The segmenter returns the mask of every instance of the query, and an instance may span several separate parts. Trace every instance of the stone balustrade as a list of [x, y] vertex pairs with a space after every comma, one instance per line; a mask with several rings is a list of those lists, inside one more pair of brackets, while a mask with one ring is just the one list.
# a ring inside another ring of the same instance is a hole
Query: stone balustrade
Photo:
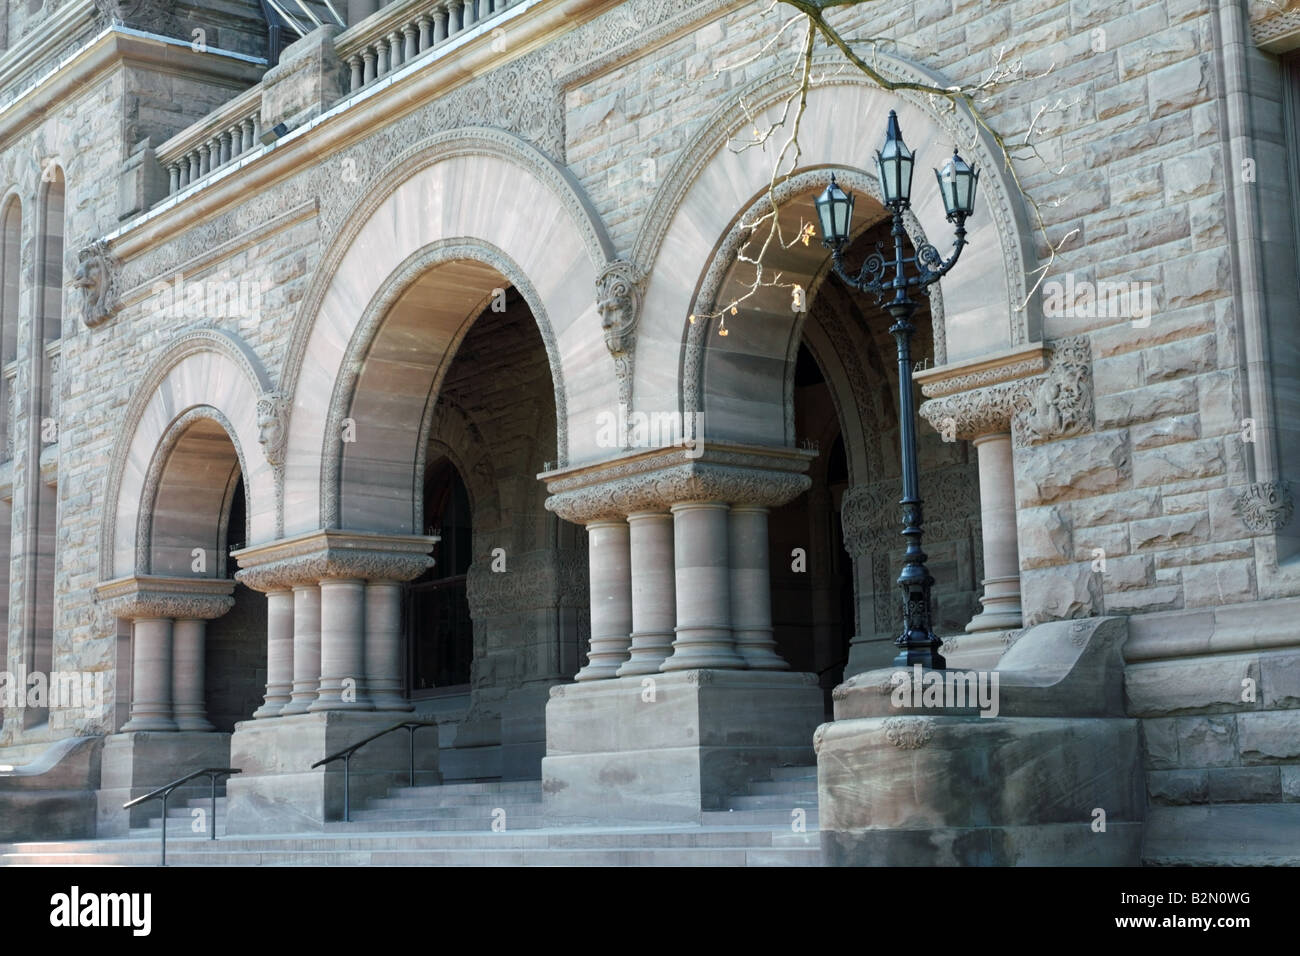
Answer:
[[253, 715], [260, 719], [323, 711], [402, 711], [412, 709], [402, 694], [401, 631], [401, 583], [413, 579], [434, 563], [429, 553], [439, 538], [338, 531], [321, 531], [232, 552], [242, 568], [235, 576], [241, 583], [267, 594], [268, 681], [264, 703]]
[[204, 119], [179, 133], [157, 148], [157, 159], [168, 174], [168, 197], [176, 194], [248, 153], [258, 146], [261, 133], [261, 88], [260, 84], [238, 96]]
[[467, 30], [498, 15], [510, 5], [511, 0], [407, 0], [388, 5], [377, 15], [370, 15], [337, 37], [336, 52], [350, 67], [349, 92], [355, 93], [429, 51], [437, 48]]

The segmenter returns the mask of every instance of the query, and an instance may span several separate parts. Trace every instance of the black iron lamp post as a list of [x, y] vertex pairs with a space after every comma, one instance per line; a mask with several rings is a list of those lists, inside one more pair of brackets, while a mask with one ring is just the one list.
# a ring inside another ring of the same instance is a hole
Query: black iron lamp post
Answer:
[[889, 330], [896, 340], [899, 377], [899, 418], [903, 484], [902, 513], [906, 548], [904, 568], [897, 582], [903, 593], [903, 631], [894, 643], [900, 648], [894, 665], [943, 669], [946, 665], [932, 627], [931, 590], [934, 581], [925, 564], [927, 557], [922, 549], [923, 511], [919, 488], [915, 415], [910, 344], [915, 328], [912, 319], [917, 303], [908, 295], [911, 290], [924, 291], [953, 268], [966, 242], [965, 221], [973, 212], [978, 173], [955, 152], [942, 171], [935, 170], [949, 221], [956, 225], [952, 254], [945, 260], [933, 245], [921, 245], [911, 257], [905, 255], [904, 212], [909, 208], [914, 157], [903, 142], [895, 111], [890, 111], [884, 147], [875, 155], [885, 204], [892, 217], [893, 258], [889, 260], [879, 245], [855, 276], [846, 270], [842, 252], [849, 240], [854, 201], [833, 179], [816, 203], [824, 244], [833, 250], [833, 272], [854, 289], [874, 294], [894, 320]]

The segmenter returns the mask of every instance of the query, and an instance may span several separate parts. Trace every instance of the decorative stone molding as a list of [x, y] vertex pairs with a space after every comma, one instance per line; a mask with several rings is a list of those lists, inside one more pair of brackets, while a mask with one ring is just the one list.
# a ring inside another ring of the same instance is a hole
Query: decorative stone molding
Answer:
[[1032, 396], [1049, 364], [1050, 352], [1041, 342], [1026, 348], [1020, 348], [952, 366], [939, 366], [916, 373], [915, 379], [929, 400], [920, 405], [919, 414], [943, 436], [964, 440], [972, 440], [987, 434], [1010, 432], [1015, 414], [1032, 406]]
[[104, 239], [97, 239], [78, 253], [78, 264], [72, 284], [83, 293], [82, 318], [87, 327], [96, 327], [112, 316], [118, 307], [118, 290], [120, 265]]
[[289, 399], [280, 392], [268, 392], [261, 395], [257, 402], [257, 420], [259, 432], [259, 442], [268, 463], [278, 471], [282, 470], [288, 439], [288, 422], [291, 406]]
[[886, 719], [884, 723], [886, 739], [896, 747], [906, 750], [919, 749], [929, 742], [934, 733], [934, 719], [928, 717], [900, 716]]
[[929, 399], [919, 408], [919, 414], [942, 434], [965, 440], [1009, 430], [1019, 445], [1032, 445], [1081, 434], [1093, 427], [1093, 400], [1090, 341], [1086, 335], [1056, 340], [1048, 350], [1042, 343], [957, 367], [930, 369], [915, 376]]
[[1250, 30], [1252, 40], [1257, 47], [1272, 53], [1280, 54], [1288, 52], [1300, 45], [1300, 5], [1293, 0], [1254, 0], [1249, 5]]
[[1279, 531], [1289, 523], [1294, 511], [1294, 502], [1289, 481], [1263, 481], [1249, 485], [1238, 495], [1233, 504], [1234, 512], [1250, 530], [1263, 533]]
[[552, 472], [538, 476], [547, 482], [552, 496], [546, 500], [546, 508], [568, 521], [583, 524], [602, 519], [616, 519], [638, 511], [664, 511], [674, 503], [688, 501], [718, 501], [776, 507], [791, 501], [812, 485], [805, 472], [814, 453], [799, 450], [716, 444], [706, 446], [699, 458], [690, 458], [681, 450], [655, 449], [568, 472]]
[[1050, 365], [1028, 407], [1015, 417], [1013, 433], [1022, 445], [1031, 445], [1080, 434], [1091, 429], [1093, 424], [1093, 400], [1090, 341], [1087, 336], [1075, 336], [1054, 342]]
[[166, 618], [210, 620], [224, 615], [234, 604], [233, 593], [235, 582], [228, 579], [131, 576], [102, 583], [95, 588], [96, 602], [113, 617], [134, 619]]
[[476, 620], [523, 611], [561, 607], [579, 608], [588, 606], [587, 554], [585, 550], [548, 551], [534, 552], [508, 559], [505, 572], [493, 572], [488, 562], [475, 562], [470, 566], [467, 576], [467, 596], [472, 618]]
[[635, 348], [635, 331], [639, 320], [645, 280], [645, 276], [635, 264], [622, 258], [607, 263], [596, 278], [596, 306], [600, 317], [606, 345], [614, 359], [619, 391], [619, 401], [624, 406], [631, 407]]
[[233, 552], [242, 569], [234, 576], [241, 583], [260, 591], [282, 590], [297, 584], [313, 584], [329, 578], [353, 578], [366, 580], [406, 581], [417, 577], [435, 563], [428, 553], [440, 538], [434, 536], [390, 535], [363, 532], [323, 530]]
[[99, 20], [103, 26], [126, 25], [158, 35], [169, 36], [182, 35], [179, 21], [173, 8], [174, 4], [165, 0], [92, 0]]

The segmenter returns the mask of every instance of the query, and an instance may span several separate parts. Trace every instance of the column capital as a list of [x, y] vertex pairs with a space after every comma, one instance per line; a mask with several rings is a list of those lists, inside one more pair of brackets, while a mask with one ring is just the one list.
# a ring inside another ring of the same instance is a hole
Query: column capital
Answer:
[[713, 501], [775, 508], [792, 500], [811, 486], [806, 472], [815, 452], [799, 449], [712, 443], [694, 449], [666, 448], [639, 451], [598, 463], [539, 474], [551, 494], [545, 507], [567, 521], [584, 524], [649, 511], [666, 511], [675, 503], [691, 501]]
[[120, 578], [99, 584], [95, 590], [97, 603], [115, 617], [134, 619], [208, 620], [223, 616], [234, 604], [233, 593], [235, 581], [221, 578], [173, 577], [139, 575]]
[[260, 591], [280, 590], [303, 584], [314, 584], [329, 578], [351, 578], [361, 580], [407, 581], [417, 577], [435, 563], [429, 553], [440, 537], [420, 535], [397, 535], [357, 531], [319, 530], [310, 533], [255, 546], [232, 552], [242, 569], [234, 575], [239, 582]]
[[946, 438], [968, 440], [999, 433], [1014, 434], [1017, 444], [1030, 445], [1079, 434], [1093, 427], [1093, 403], [1090, 344], [1087, 336], [1077, 336], [1017, 349], [916, 373], [915, 377], [927, 399], [919, 408], [919, 414]]

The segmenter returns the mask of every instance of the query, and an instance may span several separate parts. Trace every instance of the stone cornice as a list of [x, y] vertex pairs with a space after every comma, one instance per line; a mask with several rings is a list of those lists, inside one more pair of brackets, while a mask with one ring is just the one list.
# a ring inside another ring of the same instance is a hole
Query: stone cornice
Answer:
[[135, 619], [165, 618], [180, 619], [213, 619], [224, 615], [234, 605], [233, 592], [236, 583], [230, 579], [165, 577], [161, 576], [130, 576], [102, 583], [95, 588], [96, 602], [115, 617]]
[[582, 523], [620, 517], [639, 511], [665, 511], [674, 503], [689, 501], [716, 501], [774, 507], [787, 503], [809, 488], [811, 481], [805, 473], [814, 454], [808, 450], [707, 443], [698, 457], [689, 457], [684, 449], [652, 449], [598, 463], [539, 475], [551, 493], [544, 506], [569, 522]]
[[928, 369], [914, 373], [914, 379], [921, 387], [922, 393], [929, 398], [936, 398], [985, 386], [1039, 375], [1047, 369], [1051, 353], [1046, 343], [1039, 342], [1026, 347], [1021, 347], [977, 358]]
[[322, 530], [232, 552], [242, 568], [234, 577], [243, 584], [260, 591], [280, 590], [298, 584], [313, 584], [328, 578], [356, 578], [368, 580], [406, 581], [417, 577], [435, 563], [429, 553], [440, 538], [435, 536], [391, 535], [369, 532]]
[[[30, 125], [44, 120], [47, 109], [64, 100], [75, 91], [88, 88], [100, 73], [122, 62], [150, 65], [172, 72], [219, 78], [229, 82], [234, 93], [236, 87], [257, 82], [265, 65], [239, 55], [211, 48], [205, 53], [193, 52], [189, 42], [154, 35], [122, 26], [110, 26], [99, 33], [68, 57], [56, 64], [35, 83], [0, 106], [0, 146]], [[35, 58], [30, 47], [24, 47], [23, 63]], [[78, 19], [78, 29], [87, 26], [88, 20]], [[4, 74], [0, 71], [0, 84], [4, 84]], [[74, 31], [65, 37], [64, 42], [72, 38]]]
[[518, 17], [513, 8], [491, 23], [495, 28], [510, 23], [519, 34], [512, 37], [507, 57], [496, 51], [491, 31], [467, 35], [456, 55], [406, 65], [372, 86], [344, 98], [339, 104], [268, 146], [258, 146], [229, 166], [119, 228], [107, 238], [124, 261], [227, 210], [249, 195], [289, 177], [398, 120], [436, 98], [450, 96], [452, 91], [482, 74], [501, 67], [614, 5], [600, 0], [561, 0], [528, 7], [528, 17]]

